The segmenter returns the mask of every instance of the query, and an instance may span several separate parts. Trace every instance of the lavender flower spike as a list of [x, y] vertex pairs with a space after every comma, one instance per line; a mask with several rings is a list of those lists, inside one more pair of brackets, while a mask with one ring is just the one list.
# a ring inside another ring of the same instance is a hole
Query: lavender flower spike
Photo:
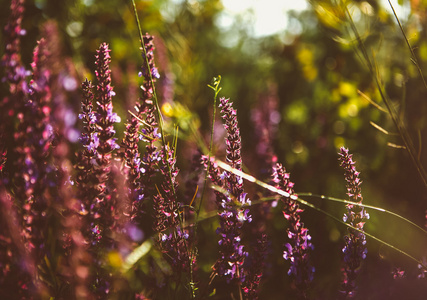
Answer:
[[[113, 107], [112, 98], [115, 94], [111, 85], [111, 71], [109, 67], [110, 59], [109, 51], [111, 51], [106, 43], [102, 43], [97, 51], [96, 60], [96, 76], [98, 81], [96, 98], [98, 107], [96, 117], [96, 124], [99, 136], [99, 144], [97, 148], [98, 156], [97, 162], [101, 166], [106, 167], [109, 165], [111, 158], [111, 154], [115, 149], [119, 148], [113, 137], [115, 133], [113, 126], [116, 123], [120, 122], [120, 117], [112, 111]], [[103, 170], [104, 172], [108, 172], [108, 170]]]
[[[251, 217], [248, 209], [242, 209], [236, 206], [235, 202], [245, 205], [251, 203], [243, 189], [243, 181], [241, 177], [232, 173], [226, 172], [219, 174], [219, 170], [215, 163], [211, 162], [208, 172], [213, 183], [227, 190], [227, 194], [216, 193], [219, 212], [220, 225], [217, 229], [217, 234], [221, 236], [219, 242], [220, 248], [220, 257], [215, 264], [213, 268], [218, 275], [226, 277], [227, 281], [236, 281], [245, 285], [245, 273], [243, 266], [245, 259], [248, 255], [241, 242], [241, 229], [245, 221], [251, 221]], [[226, 158], [231, 167], [241, 170], [242, 161], [241, 154], [241, 140], [236, 111], [232, 106], [232, 102], [227, 99], [222, 97], [220, 99], [221, 114], [225, 122], [224, 126], [227, 132], [226, 142], [227, 146], [226, 151]], [[207, 158], [204, 156], [203, 161], [207, 168]]]
[[[229, 162], [230, 166], [236, 169], [241, 170], [242, 161], [241, 154], [241, 142], [240, 131], [238, 127], [237, 114], [236, 110], [232, 106], [232, 102], [228, 101], [230, 100], [223, 97], [220, 100], [220, 104], [222, 117], [225, 122], [224, 126], [227, 132], [227, 136], [226, 141], [227, 146], [226, 150], [227, 154], [226, 153], [227, 162]], [[234, 174], [227, 174], [226, 181], [227, 188], [229, 192], [238, 198], [243, 192], [243, 184], [241, 178]]]
[[[366, 257], [367, 252], [366, 241], [366, 236], [362, 233], [364, 225], [366, 219], [369, 219], [369, 215], [362, 206], [350, 204], [346, 205], [347, 211], [343, 218], [344, 222], [361, 231], [359, 231], [349, 228], [349, 234], [345, 236], [345, 245], [343, 249], [344, 259], [343, 273], [344, 277], [342, 285], [342, 292], [345, 297], [352, 297], [355, 295], [356, 285], [356, 278], [362, 262]], [[350, 201], [355, 202], [362, 203], [363, 198], [362, 198], [360, 186], [362, 182], [359, 177], [360, 172], [356, 172], [355, 163], [352, 159], [352, 154], [349, 154], [349, 150], [343, 147], [340, 149], [339, 156], [340, 166], [344, 168], [347, 191]]]
[[5, 51], [1, 63], [2, 67], [4, 67], [6, 72], [2, 80], [11, 83], [10, 90], [12, 94], [16, 92], [16, 87], [15, 85], [22, 81], [28, 74], [22, 64], [20, 54], [20, 37], [26, 34], [25, 30], [21, 28], [22, 19], [24, 11], [24, 0], [13, 0], [11, 3], [11, 13], [7, 24], [4, 29], [5, 37], [4, 44], [5, 42]]
[[97, 188], [99, 192], [89, 209], [94, 213], [95, 221], [91, 228], [94, 235], [100, 244], [107, 241], [107, 234], [103, 233], [109, 230], [114, 222], [112, 214], [112, 203], [107, 184], [110, 175], [113, 151], [119, 148], [114, 137], [115, 133], [114, 127], [114, 123], [120, 122], [120, 118], [113, 111], [113, 107], [112, 98], [115, 94], [111, 85], [111, 71], [109, 65], [111, 60], [108, 44], [102, 43], [97, 51], [96, 58], [96, 70], [95, 72], [97, 80], [96, 91], [95, 97], [97, 105], [95, 116], [95, 131], [92, 136], [95, 149], [95, 159], [97, 164], [95, 171], [97, 178]]
[[[157, 124], [155, 116], [155, 106], [153, 102], [153, 88], [145, 60], [144, 51], [142, 51], [144, 62], [139, 73], [139, 75], [144, 77], [144, 81], [141, 87], [141, 95], [135, 106], [136, 114], [129, 119], [126, 125], [125, 136], [122, 143], [126, 165], [128, 169], [128, 177], [130, 185], [129, 197], [132, 201], [131, 219], [138, 222], [141, 215], [143, 199], [148, 198], [154, 194], [154, 188], [151, 182], [153, 176], [160, 158], [159, 152], [154, 143], [158, 137], [157, 130]], [[157, 70], [154, 63], [154, 50], [153, 37], [147, 33], [143, 38], [143, 42], [148, 59], [148, 68]], [[145, 155], [141, 155], [138, 148], [138, 144], [141, 140], [147, 143]], [[140, 135], [141, 122], [143, 122], [142, 135]], [[153, 77], [153, 84], [157, 78]]]
[[252, 256], [249, 257], [251, 265], [248, 269], [245, 279], [245, 283], [242, 289], [245, 299], [255, 300], [259, 299], [259, 287], [261, 279], [263, 276], [263, 271], [267, 254], [267, 245], [268, 243], [266, 234], [261, 234], [261, 238], [257, 239], [257, 243], [254, 248], [254, 252]]
[[[314, 272], [315, 270], [310, 261], [310, 254], [313, 249], [313, 246], [311, 242], [311, 237], [308, 233], [308, 230], [301, 221], [300, 214], [303, 210], [299, 206], [297, 202], [289, 197], [282, 197], [281, 199], [284, 203], [283, 213], [289, 224], [287, 231], [290, 242], [285, 245], [286, 249], [283, 255], [285, 259], [290, 261], [291, 265], [288, 274], [292, 276], [296, 288], [300, 298], [306, 298], [307, 289], [313, 279]], [[294, 196], [293, 184], [289, 179], [289, 174], [282, 165], [278, 163], [274, 168], [273, 179], [274, 183], [276, 183], [276, 187]]]

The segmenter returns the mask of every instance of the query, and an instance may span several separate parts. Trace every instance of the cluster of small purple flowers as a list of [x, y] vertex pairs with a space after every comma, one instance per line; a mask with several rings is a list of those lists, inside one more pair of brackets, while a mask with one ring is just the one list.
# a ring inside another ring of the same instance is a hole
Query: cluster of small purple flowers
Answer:
[[285, 218], [289, 223], [289, 227], [287, 231], [290, 242], [285, 245], [286, 249], [284, 251], [283, 256], [285, 259], [290, 261], [291, 265], [288, 274], [292, 276], [299, 296], [305, 298], [311, 282], [312, 282], [315, 269], [311, 264], [310, 259], [310, 253], [313, 249], [313, 246], [311, 242], [311, 237], [308, 233], [308, 230], [301, 221], [301, 212], [303, 212], [298, 203], [292, 196], [296, 196], [293, 189], [294, 183], [290, 181], [290, 176], [282, 165], [278, 163], [274, 169], [273, 180], [277, 188], [289, 194], [289, 197], [283, 197], [280, 199], [284, 202], [283, 214]]
[[156, 81], [157, 77], [150, 76], [150, 73], [146, 70], [157, 70], [154, 63], [154, 52], [153, 36], [146, 34], [143, 38], [143, 44], [146, 49], [145, 54], [142, 50], [142, 56], [144, 61], [142, 69], [143, 71], [139, 74], [144, 77], [144, 82], [141, 87], [142, 95], [139, 102], [135, 107], [137, 114], [143, 121], [144, 126], [141, 130], [140, 140], [146, 144], [144, 154], [142, 157], [141, 166], [141, 170], [144, 174], [143, 180], [144, 194], [148, 197], [153, 197], [156, 192], [152, 184], [155, 174], [159, 172], [158, 166], [161, 160], [161, 154], [156, 144], [160, 140], [161, 136], [155, 114], [156, 108], [154, 101], [154, 87], [153, 85]]
[[2, 81], [10, 83], [11, 93], [14, 93], [20, 88], [19, 85], [29, 74], [22, 64], [20, 54], [20, 36], [26, 35], [26, 31], [21, 26], [24, 10], [24, 0], [13, 0], [11, 3], [11, 12], [8, 23], [6, 24], [4, 32], [5, 41], [5, 52], [1, 62], [6, 71]]
[[[343, 221], [357, 229], [349, 228], [349, 234], [345, 236], [345, 245], [343, 249], [344, 256], [342, 293], [346, 296], [351, 297], [355, 296], [357, 274], [360, 269], [362, 261], [366, 258], [367, 251], [366, 242], [366, 237], [363, 232], [363, 228], [366, 220], [369, 219], [369, 215], [366, 211], [363, 206], [351, 204], [346, 204], [347, 212], [348, 213], [344, 214]], [[344, 177], [345, 176], [347, 191], [350, 201], [362, 204], [363, 199], [360, 186], [362, 182], [359, 177], [359, 173], [355, 167], [355, 163], [352, 158], [352, 154], [349, 154], [349, 150], [343, 147], [340, 149], [339, 156], [340, 165], [345, 171]]]
[[[89, 229], [85, 236], [90, 239], [90, 244], [97, 245], [100, 243], [108, 243], [105, 239], [108, 235], [103, 232], [108, 230], [113, 226], [114, 220], [112, 214], [115, 204], [111, 196], [112, 191], [108, 191], [108, 182], [112, 161], [113, 151], [119, 148], [114, 137], [115, 133], [114, 124], [121, 120], [113, 110], [112, 97], [114, 94], [111, 84], [111, 72], [109, 68], [110, 58], [108, 46], [104, 42], [97, 51], [96, 60], [96, 76], [97, 80], [96, 91], [94, 95], [92, 83], [86, 80], [82, 85], [84, 95], [82, 103], [82, 111], [79, 117], [83, 122], [84, 125], [80, 140], [82, 141], [83, 147], [78, 156], [79, 160], [76, 165], [77, 173], [76, 181], [79, 188], [82, 204], [82, 209], [81, 214], [86, 216], [89, 225]], [[94, 108], [93, 101], [96, 100], [96, 108]]]
[[[240, 207], [243, 205], [249, 205], [250, 201], [243, 189], [243, 179], [235, 174], [230, 172], [225, 171], [221, 174], [213, 159], [208, 165], [208, 158], [203, 156], [203, 162], [206, 168], [209, 165], [208, 173], [213, 183], [219, 187], [224, 189], [227, 193], [216, 192], [220, 224], [216, 231], [220, 238], [218, 243], [220, 247], [219, 252], [220, 256], [217, 260], [213, 268], [215, 273], [226, 278], [228, 282], [235, 281], [240, 286], [245, 280], [245, 272], [243, 268], [244, 261], [248, 254], [245, 250], [241, 240], [242, 233], [241, 229], [244, 223], [252, 221], [248, 209]], [[227, 134], [226, 139], [226, 160], [233, 169], [241, 170], [242, 161], [241, 154], [241, 140], [236, 111], [229, 100], [225, 98], [220, 98], [220, 102], [221, 112]]]
[[21, 146], [16, 147], [19, 157], [25, 161], [25, 167], [20, 169], [22, 173], [18, 176], [23, 176], [25, 193], [17, 197], [23, 197], [25, 212], [22, 214], [26, 224], [24, 226], [27, 232], [28, 245], [33, 248], [35, 257], [39, 260], [45, 255], [45, 247], [44, 238], [47, 221], [46, 214], [47, 216], [49, 196], [46, 196], [47, 187], [55, 186], [55, 183], [50, 181], [49, 173], [53, 171], [50, 160], [51, 156], [49, 149], [51, 146], [53, 134], [52, 126], [50, 122], [51, 103], [50, 102], [51, 96], [49, 84], [49, 77], [50, 73], [46, 66], [47, 55], [48, 57], [46, 40], [41, 39], [34, 51], [34, 55], [32, 65], [32, 77], [28, 87], [27, 93], [28, 99], [25, 105], [25, 111], [20, 119], [19, 130], [15, 135]]
[[94, 244], [92, 230], [89, 229], [95, 225], [91, 225], [94, 221], [93, 213], [91, 210], [93, 200], [100, 193], [98, 186], [96, 185], [97, 181], [96, 172], [94, 163], [96, 152], [96, 146], [94, 140], [96, 133], [95, 121], [96, 121], [93, 105], [94, 96], [92, 83], [86, 79], [82, 84], [83, 97], [79, 117], [82, 121], [83, 125], [80, 140], [83, 148], [77, 153], [77, 162], [75, 165], [75, 183], [78, 192], [76, 196], [80, 199], [80, 204], [77, 210], [82, 216], [89, 216], [84, 219], [87, 230], [83, 234], [87, 239], [91, 241], [90, 244]]
[[[9, 213], [3, 215], [6, 232], [2, 236], [10, 238], [9, 242], [0, 247], [5, 250], [8, 259], [1, 280], [1, 284], [10, 285], [11, 289], [7, 291], [5, 298], [24, 298], [31, 299], [32, 292], [43, 293], [46, 289], [44, 283], [38, 279], [45, 274], [46, 257], [51, 257], [50, 245], [47, 239], [50, 234], [56, 234], [55, 230], [49, 230], [49, 225], [52, 221], [53, 208], [57, 187], [57, 168], [53, 165], [52, 144], [54, 135], [51, 115], [52, 103], [50, 72], [48, 62], [50, 55], [45, 38], [40, 40], [34, 50], [30, 72], [25, 69], [20, 58], [20, 37], [26, 33], [21, 27], [23, 12], [23, 1], [12, 1], [11, 6], [12, 11], [5, 29], [5, 51], [2, 61], [5, 73], [2, 81], [7, 83], [9, 87], [9, 94], [2, 99], [0, 108], [2, 121], [0, 127], [0, 135], [2, 139], [0, 146], [4, 155], [2, 162], [1, 186], [2, 210]], [[20, 278], [15, 283], [12, 278]]]
[[[151, 182], [151, 178], [157, 170], [156, 166], [160, 158], [155, 143], [159, 137], [157, 133], [157, 124], [154, 113], [155, 108], [153, 102], [153, 88], [152, 83], [156, 82], [156, 77], [150, 78], [146, 65], [144, 51], [142, 51], [144, 62], [140, 76], [144, 75], [144, 81], [141, 87], [141, 96], [135, 107], [135, 113], [131, 116], [126, 125], [125, 136], [122, 143], [124, 151], [124, 158], [129, 184], [129, 197], [131, 200], [131, 219], [138, 223], [142, 221], [139, 218], [141, 217], [143, 199], [152, 196], [154, 192]], [[148, 69], [156, 69], [154, 62], [154, 53], [153, 37], [147, 34], [143, 38], [143, 43], [148, 60]], [[138, 147], [140, 141], [146, 142], [146, 151], [141, 159], [141, 154]], [[140, 133], [142, 121], [144, 125]]]
[[247, 272], [245, 278], [242, 289], [245, 299], [255, 300], [259, 299], [259, 286], [264, 272], [265, 262], [267, 251], [268, 242], [266, 234], [261, 234], [261, 238], [257, 239], [256, 244], [251, 255], [248, 260], [250, 264], [247, 268]]

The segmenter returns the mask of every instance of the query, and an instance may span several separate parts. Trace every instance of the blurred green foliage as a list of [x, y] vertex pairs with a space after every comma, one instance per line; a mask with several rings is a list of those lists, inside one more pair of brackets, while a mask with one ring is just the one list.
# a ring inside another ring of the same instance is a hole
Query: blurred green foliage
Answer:
[[[345, 198], [344, 180], [337, 161], [337, 149], [341, 146], [349, 147], [353, 153], [364, 183], [362, 187], [365, 203], [390, 209], [420, 224], [425, 223], [426, 191], [406, 151], [387, 146], [387, 142], [402, 145], [388, 114], [372, 106], [358, 91], [383, 107], [378, 91], [363, 59], [340, 3], [346, 3], [390, 99], [402, 118], [424, 162], [427, 152], [422, 142], [427, 140], [427, 92], [390, 8], [375, 1], [351, 1], [313, 0], [309, 9], [301, 12], [288, 11], [289, 29], [276, 35], [256, 38], [251, 35], [244, 18], [237, 19], [229, 30], [218, 27], [218, 21], [224, 8], [220, 0], [190, 1], [149, 0], [136, 2], [143, 31], [155, 36], [157, 66], [161, 74], [158, 90], [161, 101], [168, 104], [163, 108], [164, 115], [176, 121], [183, 132], [181, 136], [191, 140], [191, 128], [197, 128], [207, 140], [212, 112], [212, 92], [207, 86], [218, 73], [223, 77], [221, 96], [231, 97], [236, 106], [243, 140], [243, 152], [248, 172], [257, 174], [250, 153], [256, 146], [253, 131], [256, 126], [249, 116], [264, 94], [274, 93], [277, 97], [281, 121], [273, 143], [280, 162], [285, 165], [296, 185], [296, 190]], [[23, 60], [28, 66], [33, 48], [40, 36], [41, 23], [56, 19], [61, 35], [64, 55], [72, 57], [81, 80], [93, 74], [95, 50], [102, 41], [111, 45], [113, 83], [117, 94], [114, 100], [122, 103], [120, 114], [124, 116], [138, 95], [138, 71], [141, 64], [138, 36], [130, 1], [108, 0], [27, 0], [23, 26], [28, 32], [22, 40]], [[326, 289], [317, 291], [318, 299], [332, 299], [326, 291], [338, 289], [340, 249], [345, 228], [317, 212], [307, 209], [303, 218], [313, 237], [317, 273], [326, 275], [316, 279], [317, 285]], [[414, 269], [414, 264], [369, 239], [369, 253], [361, 293], [365, 299], [379, 299], [386, 294], [379, 294], [368, 278], [380, 276], [375, 285], [389, 284], [391, 267], [398, 264]], [[400, 20], [423, 73], [427, 75], [427, 1], [402, 0], [398, 3], [407, 7], [408, 16]], [[420, 237], [393, 219], [371, 211], [371, 219], [366, 225], [366, 230], [420, 257], [425, 254], [426, 244]], [[286, 277], [285, 261], [279, 261], [284, 265], [282, 275], [265, 284], [263, 300], [278, 295]], [[342, 217], [344, 206], [313, 199], [314, 205]], [[9, 1], [0, 1], [0, 24], [3, 28], [9, 12]], [[413, 283], [398, 283], [394, 290], [409, 290]], [[185, 157], [186, 142], [179, 142], [178, 155]], [[372, 126], [371, 121], [391, 133], [387, 135]], [[278, 235], [284, 234], [283, 224], [274, 229]], [[208, 256], [201, 245], [201, 260]], [[275, 252], [281, 251], [280, 241]], [[189, 164], [178, 159], [178, 164]], [[329, 251], [331, 243], [336, 250]], [[392, 286], [386, 293], [392, 293]], [[325, 239], [329, 246], [322, 244]]]

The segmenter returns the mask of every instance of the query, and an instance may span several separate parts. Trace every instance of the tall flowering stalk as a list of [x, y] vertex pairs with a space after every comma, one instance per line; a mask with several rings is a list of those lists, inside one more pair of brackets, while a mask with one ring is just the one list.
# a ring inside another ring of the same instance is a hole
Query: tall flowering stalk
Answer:
[[[111, 71], [109, 67], [110, 57], [108, 45], [103, 42], [97, 51], [96, 58], [96, 68], [95, 73], [97, 81], [96, 90], [94, 94], [92, 84], [87, 80], [82, 84], [83, 90], [82, 112], [79, 116], [83, 121], [83, 131], [80, 139], [84, 148], [78, 155], [76, 183], [80, 190], [81, 206], [80, 214], [84, 216], [82, 229], [87, 229], [82, 233], [88, 243], [96, 264], [96, 269], [93, 269], [94, 293], [98, 298], [105, 298], [110, 291], [110, 276], [107, 271], [102, 268], [102, 254], [114, 248], [112, 233], [117, 227], [117, 221], [121, 216], [115, 214], [118, 200], [116, 196], [120, 194], [117, 188], [117, 184], [111, 176], [112, 160], [113, 151], [119, 148], [116, 143], [114, 123], [120, 122], [120, 118], [113, 111], [112, 98], [115, 94], [111, 85]], [[97, 101], [95, 109], [92, 101]], [[125, 185], [121, 184], [121, 188]]]
[[95, 72], [97, 80], [96, 91], [95, 97], [97, 106], [95, 114], [96, 120], [95, 124], [96, 130], [93, 136], [96, 147], [95, 158], [96, 164], [95, 168], [98, 181], [99, 193], [95, 199], [91, 210], [95, 212], [95, 225], [92, 229], [99, 242], [106, 242], [107, 236], [104, 232], [107, 232], [113, 223], [112, 211], [114, 208], [114, 204], [108, 190], [107, 182], [111, 168], [112, 155], [113, 151], [119, 148], [116, 142], [114, 124], [120, 122], [120, 118], [113, 110], [112, 98], [115, 94], [111, 85], [111, 72], [109, 65], [111, 60], [109, 47], [106, 43], [102, 43], [97, 51], [96, 60], [96, 68]]
[[[153, 85], [160, 76], [154, 62], [154, 50], [153, 37], [147, 33], [143, 38], [143, 44], [146, 50], [141, 52], [144, 63], [139, 75], [144, 78], [144, 82], [141, 87], [142, 93], [141, 99], [136, 108], [138, 115], [142, 117], [144, 125], [142, 129], [141, 139], [146, 143], [145, 151], [141, 164], [143, 169], [142, 184], [145, 196], [152, 197], [155, 217], [154, 231], [158, 233], [159, 237], [157, 242], [160, 249], [172, 267], [175, 282], [179, 283], [181, 278], [186, 278], [190, 283], [189, 287], [193, 297], [195, 296], [195, 292], [192, 280], [193, 268], [195, 261], [195, 257], [191, 251], [192, 233], [182, 227], [182, 203], [178, 200], [176, 192], [178, 187], [177, 177], [179, 170], [176, 166], [176, 162], [174, 150], [167, 145], [163, 145], [161, 149], [157, 149], [156, 142], [163, 137], [160, 134], [161, 129], [158, 124], [156, 118], [156, 106], [154, 102], [154, 87]], [[153, 188], [154, 175], [158, 175], [159, 180], [161, 182], [157, 190]]]
[[45, 40], [41, 39], [34, 51], [34, 55], [32, 64], [32, 70], [33, 74], [27, 92], [27, 101], [23, 113], [18, 114], [19, 125], [15, 137], [19, 158], [17, 161], [17, 166], [20, 172], [15, 175], [18, 188], [17, 196], [20, 201], [23, 201], [23, 216], [25, 235], [30, 251], [34, 254], [37, 260], [41, 260], [45, 254], [46, 248], [45, 240], [47, 235], [47, 219], [50, 194], [46, 192], [48, 188], [55, 185], [51, 178], [51, 174], [53, 170], [51, 159], [51, 144], [53, 136], [52, 126], [50, 121], [51, 107], [51, 96], [49, 84], [49, 80], [50, 72], [46, 63], [48, 54]]
[[78, 152], [77, 157], [77, 163], [75, 166], [76, 172], [75, 179], [77, 190], [77, 195], [80, 200], [80, 213], [82, 216], [86, 216], [82, 222], [87, 221], [87, 231], [83, 233], [90, 244], [95, 244], [94, 234], [90, 228], [93, 228], [95, 220], [93, 208], [93, 199], [95, 199], [100, 192], [94, 163], [96, 152], [97, 143], [98, 143], [95, 124], [96, 119], [93, 105], [94, 97], [92, 83], [86, 79], [82, 84], [83, 96], [79, 118], [82, 120], [83, 126], [80, 139], [83, 149]]
[[141, 140], [146, 144], [144, 153], [141, 164], [143, 170], [142, 185], [146, 196], [151, 197], [156, 193], [152, 183], [153, 183], [154, 174], [158, 172], [158, 165], [161, 159], [161, 154], [155, 143], [161, 138], [161, 136], [155, 114], [156, 112], [156, 107], [154, 103], [154, 89], [153, 85], [160, 76], [154, 62], [154, 50], [153, 37], [147, 33], [143, 38], [143, 44], [146, 52], [142, 51], [142, 58], [144, 62], [139, 75], [144, 78], [144, 82], [141, 88], [142, 94], [139, 102], [136, 107], [137, 115], [140, 116], [143, 121]]
[[[0, 151], [9, 153], [9, 156], [14, 154], [15, 143], [13, 135], [15, 126], [14, 119], [19, 111], [20, 113], [25, 101], [25, 94], [27, 90], [27, 83], [25, 79], [30, 73], [22, 64], [20, 52], [20, 37], [26, 34], [25, 30], [21, 26], [24, 10], [24, 0], [12, 0], [10, 7], [10, 14], [4, 30], [3, 40], [4, 44], [4, 54], [1, 60], [1, 65], [4, 71], [1, 81], [7, 83], [9, 87], [9, 95], [0, 98], [0, 104], [0, 135]], [[16, 158], [12, 157], [5, 166], [12, 164]], [[11, 167], [6, 167], [11, 170]]]
[[140, 128], [140, 120], [136, 117], [132, 116], [126, 125], [126, 129], [124, 133], [124, 138], [122, 143], [124, 152], [124, 159], [126, 168], [127, 177], [129, 184], [129, 190], [128, 195], [131, 202], [131, 219], [133, 220], [139, 216], [140, 208], [140, 204], [143, 199], [143, 192], [141, 188], [141, 161], [140, 154], [138, 146], [140, 139], [140, 133], [138, 132]]
[[[348, 229], [349, 233], [344, 237], [345, 241], [345, 245], [343, 249], [344, 257], [343, 273], [342, 294], [346, 297], [354, 297], [356, 290], [356, 278], [361, 266], [362, 262], [366, 257], [367, 252], [366, 241], [366, 237], [363, 232], [363, 228], [366, 220], [369, 219], [369, 215], [363, 207], [358, 205], [346, 204], [347, 212], [344, 214], [343, 221], [358, 230], [351, 228]], [[340, 166], [344, 168], [345, 173], [344, 174], [346, 182], [347, 192], [350, 201], [359, 203], [361, 204], [363, 199], [360, 186], [362, 182], [359, 177], [360, 173], [356, 170], [355, 163], [352, 158], [352, 154], [349, 154], [349, 150], [344, 147], [340, 148], [339, 156]]]
[[[237, 115], [237, 111], [233, 108], [232, 103], [227, 99], [221, 96], [219, 106], [222, 110], [220, 112], [224, 121], [224, 127], [227, 131], [226, 144], [226, 159], [232, 168], [239, 170], [241, 170], [242, 163], [241, 152], [241, 142], [240, 131], [238, 126]], [[228, 191], [234, 196], [238, 199], [243, 193], [243, 182], [242, 178], [232, 173], [226, 173], [226, 177], [225, 183]]]
[[36, 266], [33, 258], [29, 255], [29, 251], [26, 249], [22, 235], [22, 228], [20, 222], [18, 213], [12, 197], [6, 190], [2, 182], [0, 182], [0, 262], [0, 295], [5, 299], [30, 299], [35, 292], [36, 272]]
[[[251, 203], [243, 189], [243, 180], [241, 177], [229, 172], [220, 173], [216, 164], [212, 159], [208, 172], [209, 176], [214, 184], [226, 190], [226, 194], [216, 192], [220, 224], [216, 231], [220, 238], [218, 243], [220, 247], [219, 252], [220, 256], [213, 267], [214, 272], [220, 276], [226, 278], [228, 282], [232, 281], [237, 282], [240, 288], [242, 282], [244, 282], [244, 273], [243, 264], [247, 255], [241, 242], [241, 229], [245, 221], [252, 221], [248, 210], [239, 207]], [[219, 98], [220, 102], [221, 112], [227, 134], [226, 141], [226, 159], [230, 166], [241, 171], [242, 160], [241, 155], [241, 142], [240, 131], [238, 127], [237, 113], [229, 99], [223, 98]], [[206, 168], [208, 165], [208, 158], [203, 156], [203, 162]]]
[[268, 243], [266, 234], [261, 234], [261, 238], [257, 239], [256, 244], [251, 255], [248, 260], [250, 264], [248, 268], [244, 284], [242, 288], [245, 299], [251, 300], [255, 300], [259, 299], [259, 287], [263, 274], [265, 262], [267, 251], [267, 245]]
[[[49, 55], [46, 44], [46, 40], [41, 39], [33, 53], [31, 82], [27, 83], [24, 78], [29, 74], [22, 65], [19, 53], [19, 36], [25, 33], [20, 27], [23, 10], [23, 1], [12, 1], [12, 14], [6, 29], [6, 50], [2, 62], [6, 72], [3, 80], [9, 83], [10, 96], [3, 98], [0, 109], [4, 115], [0, 127], [1, 143], [10, 148], [8, 152], [6, 147], [0, 145], [2, 151], [13, 154], [5, 164], [14, 164], [9, 166], [8, 171], [13, 180], [13, 193], [17, 205], [21, 208], [15, 219], [22, 223], [14, 225], [13, 231], [16, 232], [16, 227], [21, 229], [22, 242], [25, 247], [25, 253], [21, 250], [19, 254], [24, 262], [27, 258], [36, 264], [42, 264], [47, 252], [49, 205], [52, 199], [48, 190], [55, 185], [51, 175], [55, 171], [51, 161], [52, 128], [50, 117], [51, 109], [50, 72], [47, 61]], [[31, 293], [42, 293], [43, 285], [39, 279], [43, 277], [42, 267], [38, 270], [33, 268], [33, 282], [28, 282], [23, 275], [22, 289], [27, 290]], [[8, 180], [2, 178], [1, 185], [12, 183]]]
[[308, 230], [301, 221], [300, 213], [304, 211], [299, 206], [298, 202], [291, 197], [292, 196], [296, 196], [293, 189], [294, 183], [290, 181], [290, 176], [283, 165], [277, 163], [273, 170], [273, 181], [276, 185], [276, 188], [280, 189], [286, 192], [290, 195], [289, 197], [281, 197], [282, 202], [284, 203], [283, 214], [289, 224], [287, 231], [288, 237], [290, 241], [285, 245], [286, 249], [284, 250], [283, 257], [287, 260], [289, 260], [291, 265], [288, 274], [292, 276], [294, 285], [297, 289], [298, 296], [301, 298], [306, 298], [307, 294], [306, 293], [309, 286], [313, 279], [314, 272], [314, 268], [311, 264], [310, 259], [310, 254], [313, 249], [313, 246], [311, 242], [311, 237], [308, 233]]
[[[167, 156], [161, 155], [162, 159], [162, 162], [160, 170], [162, 175], [162, 180], [159, 191], [154, 197], [154, 206], [156, 213], [155, 217], [156, 221], [155, 228], [156, 232], [162, 232], [168, 229], [177, 227], [180, 222], [179, 209], [180, 204], [177, 201], [175, 192], [178, 186], [176, 179], [179, 171], [175, 166], [176, 160], [175, 161], [173, 150], [166, 146], [165, 152], [167, 153]], [[171, 169], [172, 173], [172, 177], [169, 176], [168, 165]]]
[[94, 97], [92, 83], [86, 79], [82, 84], [83, 95], [79, 117], [83, 124], [80, 140], [83, 148], [77, 153], [77, 162], [75, 166], [75, 183], [78, 200], [73, 204], [78, 206], [76, 207], [67, 202], [70, 215], [65, 222], [71, 241], [70, 247], [72, 251], [69, 256], [70, 271], [72, 278], [71, 283], [75, 290], [76, 297], [92, 299], [91, 294], [90, 282], [93, 278], [90, 271], [90, 265], [92, 262], [92, 257], [88, 251], [96, 242], [95, 236], [92, 230], [95, 225], [95, 213], [92, 209], [93, 201], [100, 192], [97, 183], [98, 182], [95, 169], [94, 162], [96, 150], [95, 135], [95, 123], [96, 119], [93, 105]]
[[[176, 162], [173, 150], [166, 146], [162, 152], [162, 162], [160, 168], [162, 179], [159, 191], [154, 197], [155, 221], [155, 230], [159, 235], [158, 243], [161, 250], [172, 267], [174, 280], [178, 282], [182, 278], [186, 278], [192, 284], [191, 280], [196, 259], [195, 255], [191, 252], [193, 239], [193, 233], [182, 226], [182, 208], [183, 204], [177, 200], [176, 192], [178, 185], [176, 178], [179, 171], [176, 167]], [[195, 294], [194, 286], [190, 286], [193, 298]], [[165, 156], [163, 153], [167, 153]]]
[[277, 93], [277, 86], [273, 84], [269, 84], [267, 92], [263, 94], [258, 98], [257, 105], [251, 112], [251, 120], [255, 125], [254, 132], [256, 141], [255, 152], [259, 164], [257, 164], [258, 173], [261, 178], [266, 178], [271, 176], [272, 169], [277, 162], [277, 157], [273, 148], [273, 142], [276, 137], [280, 120], [280, 114], [278, 111], [279, 101]]
[[[143, 199], [146, 195], [153, 194], [154, 190], [151, 183], [152, 177], [156, 171], [156, 166], [160, 159], [157, 148], [154, 143], [160, 137], [157, 132], [157, 124], [154, 113], [155, 109], [153, 102], [153, 88], [151, 84], [151, 77], [154, 83], [159, 76], [157, 69], [154, 62], [154, 51], [153, 36], [146, 34], [143, 38], [143, 42], [148, 60], [148, 67], [152, 72], [152, 78], [144, 63], [139, 74], [145, 80], [141, 86], [141, 96], [135, 106], [135, 114], [131, 116], [126, 125], [125, 136], [123, 140], [124, 158], [127, 169], [129, 185], [129, 197], [132, 203], [131, 214], [131, 219], [134, 220], [141, 217]], [[146, 142], [146, 151], [141, 160], [141, 155], [137, 144], [141, 141]], [[139, 131], [141, 127], [141, 120], [144, 124], [141, 135]], [[145, 62], [145, 55], [143, 50], [142, 55]]]
[[[25, 30], [21, 26], [24, 10], [23, 0], [12, 0], [10, 6], [10, 12], [9, 17], [3, 32], [4, 54], [1, 59], [2, 75], [1, 81], [7, 83], [9, 87], [9, 94], [1, 97], [0, 102], [0, 117], [2, 121], [0, 123], [0, 151], [6, 155], [7, 152], [9, 157], [14, 154], [15, 150], [13, 133], [15, 128], [14, 119], [17, 113], [24, 104], [25, 92], [27, 88], [27, 84], [25, 80], [29, 73], [22, 64], [20, 52], [20, 37], [25, 34]], [[13, 157], [8, 162], [4, 161], [2, 169], [9, 168], [8, 165], [13, 163], [16, 159]]]
[[9, 84], [10, 97], [6, 97], [2, 99], [2, 114], [10, 117], [16, 114], [24, 103], [22, 98], [19, 99], [26, 88], [25, 78], [29, 75], [29, 73], [22, 64], [20, 52], [20, 37], [26, 34], [26, 31], [21, 26], [24, 10], [24, 0], [11, 0], [11, 11], [8, 21], [4, 29], [4, 42], [5, 46], [4, 51], [4, 56], [2, 57], [1, 64], [4, 69], [5, 73], [1, 81]]

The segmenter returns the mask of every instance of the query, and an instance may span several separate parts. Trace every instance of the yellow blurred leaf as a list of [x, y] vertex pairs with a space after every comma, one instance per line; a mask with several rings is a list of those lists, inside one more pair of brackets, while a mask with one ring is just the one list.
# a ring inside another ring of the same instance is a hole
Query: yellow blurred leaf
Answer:
[[322, 4], [316, 3], [318, 4], [313, 4], [316, 14], [322, 24], [328, 27], [335, 29], [339, 29], [343, 20], [344, 16], [344, 14], [337, 8], [332, 6], [332, 5], [325, 3], [320, 3]]
[[119, 252], [115, 251], [112, 251], [108, 253], [108, 261], [110, 265], [114, 268], [120, 268], [122, 265], [123, 261], [121, 256]]

